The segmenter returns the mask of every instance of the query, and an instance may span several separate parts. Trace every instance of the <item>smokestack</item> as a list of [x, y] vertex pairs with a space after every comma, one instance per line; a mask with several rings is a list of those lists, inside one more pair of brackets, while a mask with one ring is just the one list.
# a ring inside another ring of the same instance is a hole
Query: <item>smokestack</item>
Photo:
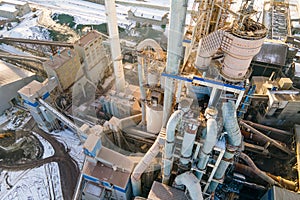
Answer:
[[105, 0], [106, 15], [108, 26], [109, 37], [111, 50], [112, 57], [114, 70], [115, 80], [116, 91], [119, 92], [124, 92], [125, 90], [125, 83], [124, 72], [121, 57], [122, 59], [120, 44], [118, 28], [117, 23], [116, 9], [115, 0]]
[[[183, 40], [183, 36], [186, 18], [188, 0], [171, 0], [171, 6], [169, 30], [168, 40], [167, 59], [166, 74], [177, 75], [179, 70], [180, 62], [183, 57], [183, 46], [182, 44]], [[171, 114], [172, 105], [173, 99], [174, 85], [174, 81], [170, 78], [166, 78], [165, 81], [164, 102], [163, 115], [163, 127], [165, 127]]]

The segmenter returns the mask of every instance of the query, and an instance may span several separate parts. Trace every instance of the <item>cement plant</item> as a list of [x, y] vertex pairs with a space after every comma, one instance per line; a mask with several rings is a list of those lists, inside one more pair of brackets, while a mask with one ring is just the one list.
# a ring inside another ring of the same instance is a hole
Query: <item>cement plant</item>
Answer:
[[0, 200], [211, 200], [300, 200], [300, 14], [300, 0], [290, 0], [132, 0], [0, 0]]

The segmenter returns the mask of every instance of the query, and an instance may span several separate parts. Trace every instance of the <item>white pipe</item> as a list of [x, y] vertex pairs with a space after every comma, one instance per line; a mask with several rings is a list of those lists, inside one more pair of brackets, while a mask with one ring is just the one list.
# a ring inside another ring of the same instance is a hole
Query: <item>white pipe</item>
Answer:
[[198, 125], [191, 123], [187, 124], [186, 124], [181, 150], [181, 156], [180, 160], [181, 164], [186, 165], [189, 163], [189, 158], [191, 157], [194, 144], [196, 136], [197, 131], [198, 129]]
[[[209, 153], [211, 152], [217, 141], [217, 137], [218, 131], [217, 122], [216, 120], [211, 118], [207, 120], [207, 134], [206, 134], [204, 143], [201, 149], [201, 151], [199, 155], [199, 161], [197, 165], [197, 168], [200, 170], [204, 170], [208, 162], [209, 157]], [[197, 175], [198, 179], [201, 180], [203, 174], [202, 172], [198, 172]]]
[[175, 132], [177, 125], [180, 121], [184, 113], [182, 110], [176, 110], [171, 116], [167, 124], [166, 131], [165, 151], [164, 157], [163, 161], [164, 160], [163, 172], [162, 181], [163, 183], [168, 184], [172, 168], [173, 162], [172, 155], [173, 157], [173, 152], [175, 136]]
[[202, 191], [201, 186], [198, 179], [197, 178], [193, 173], [189, 172], [185, 172], [185, 173], [178, 175], [175, 179], [175, 183], [178, 185], [184, 185], [187, 189], [189, 192], [189, 196], [190, 196], [192, 200], [203, 200]]
[[[186, 16], [188, 0], [172, 0], [171, 3], [170, 20], [168, 40], [167, 59], [166, 73], [174, 75], [178, 75], [180, 63], [183, 56], [183, 44], [182, 46]], [[166, 78], [164, 86], [165, 86], [164, 95], [164, 102], [162, 126], [165, 127], [170, 116], [172, 112], [172, 108], [174, 89], [174, 80], [170, 78]]]
[[[224, 177], [226, 170], [232, 161], [235, 152], [241, 144], [242, 138], [241, 133], [237, 119], [236, 110], [235, 105], [233, 101], [228, 101], [230, 102], [224, 102], [222, 107], [222, 111], [224, 127], [227, 132], [227, 142], [226, 151], [222, 160], [221, 161], [219, 166], [215, 173], [214, 178], [216, 180], [220, 180]], [[209, 186], [208, 191], [210, 192], [214, 192], [218, 185], [218, 181], [212, 181]]]
[[132, 188], [133, 192], [133, 196], [137, 196], [141, 195], [142, 191], [141, 186], [141, 176], [143, 173], [149, 166], [154, 158], [156, 157], [160, 150], [160, 137], [159, 135], [151, 147], [137, 165], [132, 173], [131, 178]]
[[106, 13], [106, 17], [108, 25], [108, 29], [110, 41], [111, 52], [114, 69], [115, 80], [116, 90], [118, 92], [124, 92], [125, 90], [125, 83], [124, 72], [122, 63], [122, 59], [120, 43], [119, 36], [117, 21], [116, 9], [115, 0], [105, 0]]

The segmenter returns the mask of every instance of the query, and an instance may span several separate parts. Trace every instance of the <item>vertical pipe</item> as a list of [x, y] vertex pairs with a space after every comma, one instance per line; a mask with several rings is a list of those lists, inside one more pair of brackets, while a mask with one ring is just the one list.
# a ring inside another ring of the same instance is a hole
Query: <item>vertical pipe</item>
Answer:
[[[182, 45], [184, 29], [186, 18], [188, 0], [171, 0], [170, 23], [168, 40], [167, 59], [166, 73], [174, 75], [177, 75], [179, 70], [180, 62], [183, 56], [183, 45]], [[172, 111], [172, 107], [174, 87], [174, 80], [169, 78], [165, 78], [164, 104], [163, 123], [161, 124], [165, 127], [170, 116]]]
[[191, 157], [197, 132], [198, 128], [198, 126], [197, 124], [189, 123], [187, 124], [185, 124], [185, 128], [183, 140], [181, 150], [181, 154], [180, 163], [184, 165], [187, 165], [189, 162], [189, 158]]
[[141, 95], [142, 114], [142, 120], [140, 124], [142, 125], [142, 126], [146, 124], [146, 93], [144, 86], [144, 71], [142, 61], [142, 59], [139, 55], [138, 60], [138, 73], [139, 83]]
[[166, 132], [165, 151], [163, 162], [164, 162], [163, 171], [162, 181], [164, 184], [168, 184], [170, 176], [172, 170], [173, 160], [172, 155], [173, 157], [173, 152], [175, 136], [175, 132], [177, 125], [180, 121], [184, 113], [182, 110], [178, 110], [172, 114], [167, 124]]
[[[199, 161], [197, 165], [197, 168], [200, 170], [204, 170], [208, 162], [209, 156], [209, 154], [212, 150], [217, 141], [217, 136], [218, 132], [217, 121], [214, 119], [208, 119], [207, 122], [207, 132], [203, 146], [199, 155]], [[203, 173], [201, 172], [196, 173], [196, 174], [199, 180], [201, 180]]]
[[[241, 133], [237, 119], [237, 117], [235, 105], [233, 101], [229, 101], [231, 102], [224, 102], [222, 107], [222, 111], [224, 127], [227, 132], [227, 142], [226, 151], [223, 158], [220, 163], [218, 167], [214, 176], [214, 180], [220, 180], [224, 177], [226, 170], [231, 163], [233, 159], [235, 151], [237, 150], [241, 143], [242, 139]], [[217, 181], [212, 181], [209, 186], [208, 191], [210, 192], [214, 192], [218, 185]]]
[[123, 67], [122, 62], [122, 58], [120, 44], [118, 28], [117, 22], [116, 9], [115, 0], [105, 0], [106, 13], [106, 17], [108, 25], [108, 30], [109, 34], [111, 51], [114, 69], [115, 80], [116, 90], [118, 92], [124, 92], [125, 90], [125, 81]]

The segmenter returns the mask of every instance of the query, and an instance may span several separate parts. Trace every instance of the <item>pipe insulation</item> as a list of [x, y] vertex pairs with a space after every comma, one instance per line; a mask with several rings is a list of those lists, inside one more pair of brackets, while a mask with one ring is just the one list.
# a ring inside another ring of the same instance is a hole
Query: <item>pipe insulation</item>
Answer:
[[109, 34], [110, 44], [112, 58], [114, 70], [116, 91], [119, 92], [125, 92], [125, 80], [123, 67], [122, 60], [121, 50], [119, 36], [117, 21], [116, 9], [115, 0], [105, 0], [106, 16], [107, 21], [108, 25], [108, 30]]
[[133, 192], [133, 196], [137, 196], [141, 195], [142, 191], [141, 184], [141, 176], [144, 172], [150, 165], [152, 160], [156, 157], [160, 150], [160, 137], [159, 135], [151, 147], [137, 165], [132, 173], [131, 178], [132, 188]]
[[[180, 62], [183, 57], [183, 43], [182, 45], [187, 10], [188, 0], [171, 0], [169, 31], [168, 38], [167, 59], [166, 74], [177, 75], [179, 71]], [[162, 126], [165, 127], [171, 114], [172, 110], [173, 96], [175, 88], [175, 81], [171, 78], [165, 78], [164, 102]]]
[[[201, 149], [201, 151], [199, 155], [199, 161], [197, 165], [197, 168], [202, 171], [205, 169], [209, 159], [209, 155], [211, 152], [217, 141], [217, 137], [218, 131], [217, 123], [216, 119], [215, 119], [212, 118], [207, 120], [207, 132], [204, 139], [204, 143]], [[204, 172], [198, 172], [196, 174], [199, 180], [201, 180], [203, 173]]]
[[[222, 180], [225, 174], [226, 170], [231, 163], [233, 159], [235, 152], [241, 144], [242, 138], [237, 119], [237, 117], [235, 105], [233, 101], [228, 101], [230, 102], [224, 102], [222, 106], [222, 110], [223, 120], [224, 127], [227, 133], [227, 142], [226, 151], [214, 176], [215, 181], [216, 180]], [[210, 192], [214, 192], [218, 185], [218, 182], [214, 181], [212, 181], [209, 186], [208, 191]]]
[[195, 140], [198, 128], [198, 125], [191, 123], [187, 123], [183, 126], [185, 126], [184, 135], [181, 150], [181, 154], [180, 163], [184, 165], [188, 165], [190, 157], [191, 157]]
[[182, 110], [176, 110], [171, 116], [167, 124], [166, 128], [166, 132], [165, 151], [163, 160], [164, 165], [163, 168], [163, 172], [162, 181], [164, 184], [168, 184], [170, 176], [172, 170], [173, 160], [173, 154], [175, 135], [175, 131], [177, 126], [182, 118], [182, 117], [184, 113]]
[[191, 172], [185, 172], [185, 173], [178, 175], [175, 179], [175, 183], [178, 185], [184, 185], [187, 189], [192, 200], [203, 200], [201, 185], [200, 185], [199, 181], [195, 175]]

